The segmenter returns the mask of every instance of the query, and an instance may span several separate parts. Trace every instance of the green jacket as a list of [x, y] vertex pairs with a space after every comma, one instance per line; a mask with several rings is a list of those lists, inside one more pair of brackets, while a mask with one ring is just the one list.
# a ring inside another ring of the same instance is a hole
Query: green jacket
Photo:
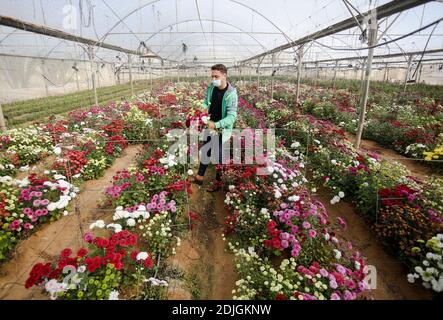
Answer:
[[[238, 98], [236, 89], [228, 82], [228, 87], [226, 92], [223, 97], [222, 102], [222, 119], [214, 124], [217, 129], [223, 129], [222, 140], [225, 143], [231, 136], [235, 121], [237, 117]], [[212, 84], [208, 87], [206, 96], [204, 102], [204, 108], [209, 109], [212, 99], [212, 95], [214, 88]]]

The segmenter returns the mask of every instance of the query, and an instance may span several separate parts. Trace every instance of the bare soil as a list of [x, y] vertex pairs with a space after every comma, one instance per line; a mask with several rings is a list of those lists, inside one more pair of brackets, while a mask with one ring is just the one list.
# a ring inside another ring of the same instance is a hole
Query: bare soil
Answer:
[[[228, 212], [224, 205], [224, 192], [220, 190], [214, 193], [210, 193], [205, 190], [206, 186], [202, 186], [192, 185], [192, 193], [189, 200], [190, 210], [200, 216], [193, 229], [189, 230], [180, 247], [178, 248], [173, 260], [172, 264], [184, 271], [186, 275], [186, 284], [181, 284], [171, 288], [168, 293], [168, 299], [203, 299], [207, 300], [224, 299], [232, 299], [232, 293], [236, 279], [236, 274], [234, 268], [233, 255], [229, 253], [225, 250], [225, 243], [222, 238], [224, 224], [224, 220]], [[208, 170], [205, 179], [206, 182], [214, 174], [213, 170]]]

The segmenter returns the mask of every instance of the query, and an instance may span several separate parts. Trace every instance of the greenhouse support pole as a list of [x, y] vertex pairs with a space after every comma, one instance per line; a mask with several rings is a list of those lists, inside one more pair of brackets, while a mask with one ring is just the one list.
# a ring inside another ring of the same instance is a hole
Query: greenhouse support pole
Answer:
[[361, 73], [361, 79], [360, 77], [361, 85], [361, 91], [363, 88], [363, 83], [365, 70], [364, 67], [366, 63], [366, 58], [364, 58], [363, 61]]
[[151, 78], [153, 78], [152, 75], [152, 67], [150, 66], [149, 74], [150, 86], [150, 91], [152, 92], [153, 79]]
[[406, 92], [407, 83], [410, 69], [412, 61], [413, 56], [411, 55], [410, 54], [408, 61], [405, 75], [404, 84], [403, 92]]
[[[361, 80], [360, 78], [361, 83], [360, 90], [361, 95], [360, 99], [364, 98], [363, 97], [364, 80], [365, 69], [364, 67], [366, 63], [366, 58], [364, 58], [363, 61], [361, 75]], [[360, 103], [361, 105], [361, 100]]]
[[131, 96], [134, 96], [133, 78], [132, 75], [132, 58], [130, 54], [127, 55], [128, 59], [129, 73], [129, 74], [131, 90]]
[[91, 77], [94, 95], [94, 101], [96, 106], [98, 106], [98, 99], [97, 92], [95, 75], [94, 66], [94, 50], [93, 52], [94, 47], [91, 45], [88, 46], [89, 51], [89, 55], [91, 70]]
[[7, 130], [6, 126], [3, 112], [1, 103], [0, 106], [0, 128], [2, 132], [5, 132]]
[[335, 85], [337, 73], [338, 63], [338, 59], [337, 61], [336, 59], [334, 68], [333, 83], [333, 88], [335, 88]]
[[257, 94], [259, 93], [260, 89], [260, 72], [258, 67], [257, 70], [257, 74], [258, 72], [257, 77]]
[[273, 98], [274, 94], [274, 60], [275, 54], [273, 53], [271, 57], [272, 68], [271, 79], [271, 100], [275, 99]]
[[318, 66], [318, 62], [316, 62], [315, 65], [315, 86], [317, 86], [317, 83], [319, 75]]
[[422, 72], [423, 68], [423, 64], [421, 62], [420, 65], [419, 69], [416, 83], [420, 83]]
[[303, 46], [301, 46], [297, 54], [298, 54], [298, 67], [297, 78], [296, 97], [296, 103], [300, 102], [299, 101], [300, 82], [301, 76], [302, 65], [303, 53]]
[[364, 85], [362, 94], [362, 98], [360, 102], [360, 109], [359, 122], [356, 137], [356, 141], [355, 145], [356, 149], [359, 149], [361, 141], [361, 138], [364, 126], [366, 107], [369, 89], [371, 71], [372, 67], [372, 62], [374, 51], [374, 47], [377, 42], [377, 15], [375, 9], [371, 11], [371, 16], [369, 25], [368, 48], [369, 46], [368, 54], [366, 62], [366, 69], [365, 74]]
[[388, 79], [387, 80], [388, 70], [388, 63], [385, 63], [385, 70], [383, 80], [384, 83], [386, 83]]

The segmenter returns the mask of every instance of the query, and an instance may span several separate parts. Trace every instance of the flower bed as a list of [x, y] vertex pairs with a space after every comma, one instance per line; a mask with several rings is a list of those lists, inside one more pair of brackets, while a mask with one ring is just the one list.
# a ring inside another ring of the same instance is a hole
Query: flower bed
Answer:
[[[430, 238], [443, 230], [441, 204], [442, 198], [440, 194], [432, 194], [431, 190], [437, 190], [443, 181], [436, 179], [432, 181], [421, 181], [413, 178], [406, 168], [398, 163], [385, 161], [370, 153], [358, 153], [346, 138], [343, 130], [337, 128], [329, 121], [318, 119], [310, 115], [304, 115], [295, 113], [288, 117], [283, 117], [277, 120], [271, 119], [267, 125], [283, 128], [283, 130], [276, 130], [287, 146], [291, 146], [295, 155], [308, 153], [307, 161], [316, 181], [328, 187], [333, 193], [332, 204], [339, 202], [343, 198], [353, 202], [358, 212], [366, 217], [376, 231], [379, 238], [386, 249], [412, 268], [416, 260], [410, 252], [417, 241]], [[271, 104], [262, 99], [257, 98], [263, 102], [256, 104], [264, 113], [271, 109]]]
[[[85, 234], [84, 241], [89, 243], [89, 250], [82, 249], [82, 256], [71, 257], [71, 252], [69, 248], [62, 252], [61, 257], [45, 264], [40, 263], [34, 266], [27, 283], [27, 288], [38, 284], [52, 299], [115, 299], [119, 298], [130, 299], [156, 299], [166, 297], [164, 288], [168, 286], [168, 281], [159, 279], [167, 276], [167, 257], [175, 252], [175, 247], [180, 245], [179, 233], [187, 226], [187, 217], [184, 213], [189, 190], [186, 167], [178, 164], [165, 156], [168, 145], [146, 145], [137, 160], [137, 164], [117, 173], [113, 178], [112, 183], [106, 190], [106, 207], [115, 208], [111, 223], [106, 223], [101, 219], [90, 224], [90, 231]], [[61, 273], [63, 268], [72, 269], [74, 274], [68, 283]], [[169, 105], [172, 99], [169, 94], [165, 104]], [[168, 120], [164, 119], [162, 125], [169, 126]], [[105, 235], [97, 237], [96, 232]], [[42, 274], [41, 268], [46, 268]]]

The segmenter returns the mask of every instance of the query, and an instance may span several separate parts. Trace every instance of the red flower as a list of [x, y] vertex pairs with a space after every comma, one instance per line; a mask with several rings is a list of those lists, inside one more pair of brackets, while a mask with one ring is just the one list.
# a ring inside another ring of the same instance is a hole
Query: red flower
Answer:
[[288, 300], [288, 298], [283, 294], [277, 294], [275, 298], [275, 300]]
[[151, 268], [153, 267], [153, 262], [151, 258], [151, 256], [147, 256], [149, 257], [144, 261], [144, 265], [145, 267], [150, 269]]
[[72, 253], [72, 249], [68, 248], [66, 248], [62, 250], [60, 254], [61, 257], [64, 258], [68, 258]]
[[131, 252], [130, 256], [132, 260], [136, 260], [136, 258], [139, 252], [135, 250]]
[[77, 253], [77, 257], [81, 257], [81, 258], [87, 255], [88, 251], [86, 248], [82, 248], [80, 249], [79, 249]]

